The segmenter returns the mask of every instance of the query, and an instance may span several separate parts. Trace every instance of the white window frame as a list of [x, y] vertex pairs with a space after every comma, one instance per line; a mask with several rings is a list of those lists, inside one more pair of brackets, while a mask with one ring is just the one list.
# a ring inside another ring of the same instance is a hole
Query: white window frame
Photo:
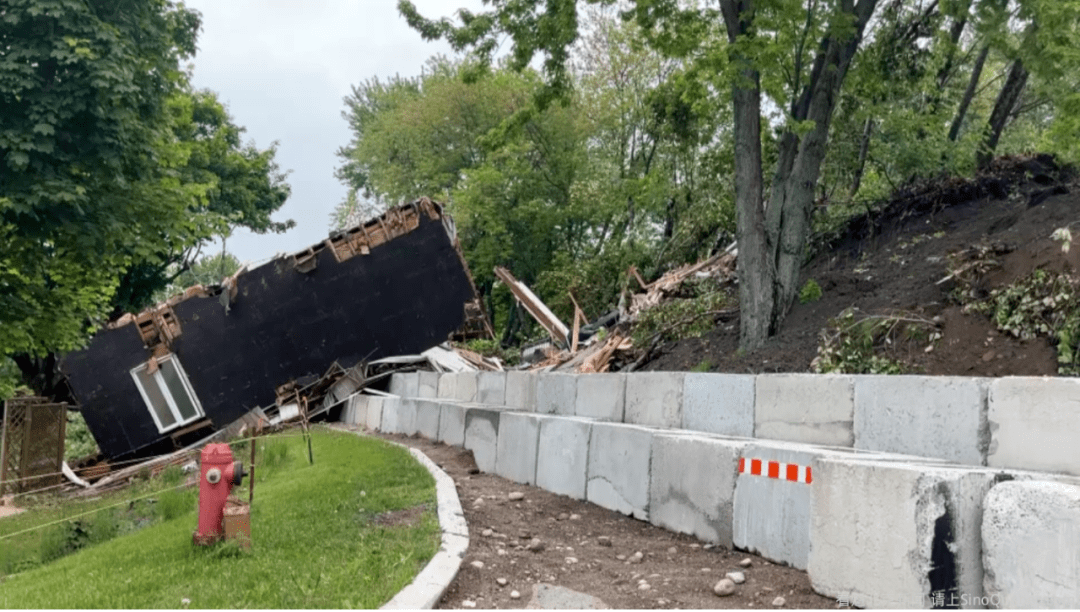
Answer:
[[[205, 413], [178, 358], [171, 354], [157, 359], [159, 367], [151, 376], [158, 386], [160, 392], [165, 399], [168, 408], [175, 419], [175, 423], [167, 427], [163, 427], [155, 410], [137, 374], [147, 369], [148, 365], [144, 363], [130, 370], [130, 374], [136, 385], [147, 409], [154, 421], [159, 433], [164, 433], [191, 423], [204, 417]], [[196, 410], [196, 414], [187, 420], [183, 419], [172, 395], [160, 372], [160, 366], [166, 362], [171, 362], [174, 367], [183, 386]]]

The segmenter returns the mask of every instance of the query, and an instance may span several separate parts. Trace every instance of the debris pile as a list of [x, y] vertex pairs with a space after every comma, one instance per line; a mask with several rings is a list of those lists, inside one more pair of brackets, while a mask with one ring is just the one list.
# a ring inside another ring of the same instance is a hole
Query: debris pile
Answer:
[[522, 306], [550, 335], [551, 343], [543, 348], [543, 357], [528, 369], [535, 371], [548, 371], [594, 373], [616, 370], [632, 371], [642, 360], [633, 358], [634, 345], [629, 330], [643, 312], [656, 307], [682, 290], [684, 283], [691, 279], [713, 278], [720, 284], [734, 280], [736, 255], [732, 248], [692, 264], [687, 264], [670, 271], [651, 283], [646, 283], [635, 267], [631, 266], [627, 275], [636, 279], [643, 292], [629, 296], [629, 307], [625, 290], [621, 297], [618, 310], [609, 313], [592, 323], [588, 322], [573, 296], [569, 295], [575, 309], [572, 330], [555, 316], [543, 302], [505, 268], [496, 268], [495, 273], [506, 284]]

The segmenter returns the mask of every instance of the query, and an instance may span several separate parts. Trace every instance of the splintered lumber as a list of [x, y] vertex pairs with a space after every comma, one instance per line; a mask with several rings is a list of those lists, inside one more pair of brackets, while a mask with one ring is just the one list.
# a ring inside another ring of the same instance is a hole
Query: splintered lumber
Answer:
[[693, 276], [717, 276], [723, 279], [730, 279], [734, 275], [736, 255], [730, 253], [722, 252], [693, 264], [688, 264], [670, 271], [651, 283], [645, 284], [634, 266], [630, 268], [629, 273], [636, 278], [644, 290], [643, 293], [632, 295], [629, 313], [631, 320], [636, 319], [639, 313], [656, 306], [669, 294], [676, 292], [687, 279]]
[[497, 277], [505, 283], [517, 299], [529, 313], [550, 335], [553, 341], [560, 346], [569, 347], [570, 329], [525, 285], [516, 279], [507, 269], [497, 266], [494, 270]]

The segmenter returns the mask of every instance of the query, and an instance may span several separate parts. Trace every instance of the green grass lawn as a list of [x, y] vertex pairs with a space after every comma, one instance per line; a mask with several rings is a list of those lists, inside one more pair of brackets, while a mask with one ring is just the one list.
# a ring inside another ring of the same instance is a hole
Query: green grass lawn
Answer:
[[[228, 543], [208, 548], [192, 546], [191, 537], [197, 522], [195, 491], [183, 489], [159, 496], [168, 518], [143, 529], [97, 544], [33, 569], [6, 578], [0, 585], [0, 608], [180, 608], [185, 598], [190, 608], [375, 608], [386, 602], [414, 577], [437, 551], [440, 534], [435, 511], [434, 480], [405, 450], [377, 440], [340, 432], [318, 431], [313, 433], [314, 465], [308, 465], [306, 443], [299, 437], [260, 440], [255, 498], [251, 516], [253, 548], [248, 552]], [[384, 513], [421, 506], [425, 509], [412, 524], [392, 525], [378, 519]], [[5, 523], [10, 520], [33, 521], [33, 516], [0, 520], [0, 536], [19, 530]], [[247, 450], [236, 454], [247, 462]], [[11, 545], [10, 540], [0, 540], [0, 547]]]

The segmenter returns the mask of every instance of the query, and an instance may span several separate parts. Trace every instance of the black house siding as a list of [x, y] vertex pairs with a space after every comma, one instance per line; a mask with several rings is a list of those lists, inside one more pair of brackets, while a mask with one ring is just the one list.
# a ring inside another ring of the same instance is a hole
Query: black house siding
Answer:
[[[306, 273], [296, 271], [292, 257], [280, 258], [238, 276], [237, 294], [227, 311], [220, 297], [193, 297], [173, 307], [182, 332], [173, 342], [173, 353], [178, 357], [205, 412], [216, 427], [224, 427], [254, 407], [274, 404], [276, 386], [305, 375], [321, 375], [336, 361], [344, 367], [387, 356], [418, 353], [444, 340], [464, 323], [464, 304], [474, 297], [470, 279], [442, 221], [423, 216], [417, 229], [338, 264], [330, 248], [318, 252], [316, 269]], [[103, 452], [111, 458], [132, 453], [162, 440], [129, 372], [150, 357], [134, 324], [100, 331], [85, 350], [66, 355], [63, 366], [86, 421]]]

